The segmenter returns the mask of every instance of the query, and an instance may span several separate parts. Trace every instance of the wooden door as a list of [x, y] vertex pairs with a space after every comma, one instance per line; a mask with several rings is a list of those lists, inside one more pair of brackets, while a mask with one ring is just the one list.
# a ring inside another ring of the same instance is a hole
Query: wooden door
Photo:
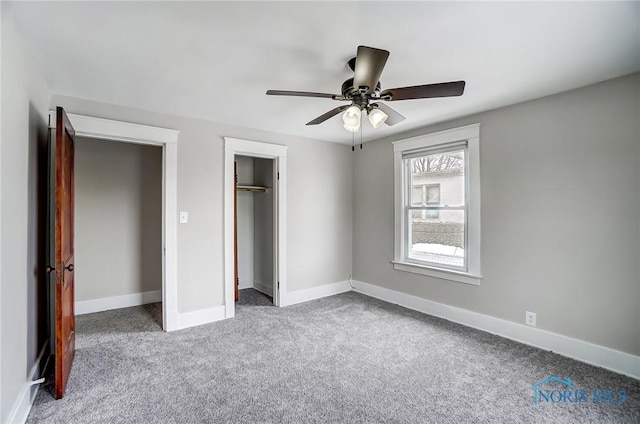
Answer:
[[75, 351], [74, 278], [74, 143], [75, 132], [64, 110], [59, 106], [56, 111], [56, 127], [55, 140], [51, 150], [54, 170], [52, 174], [55, 193], [55, 210], [52, 214], [54, 218], [54, 231], [53, 250], [54, 264], [53, 269], [55, 277], [54, 302], [55, 376], [55, 396], [58, 400], [63, 397], [69, 376]]
[[237, 163], [238, 162], [234, 161], [234, 296], [236, 303], [239, 299], [239, 282], [238, 259], [238, 223], [237, 192], [238, 180], [237, 167]]

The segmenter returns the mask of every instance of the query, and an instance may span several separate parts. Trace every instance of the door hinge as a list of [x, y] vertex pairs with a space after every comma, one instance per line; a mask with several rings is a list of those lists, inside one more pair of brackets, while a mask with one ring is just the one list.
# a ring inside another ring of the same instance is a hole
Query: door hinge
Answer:
[[277, 282], [277, 290], [279, 290], [279, 286], [280, 282], [278, 280]]
[[279, 172], [277, 172], [277, 178], [279, 181]]

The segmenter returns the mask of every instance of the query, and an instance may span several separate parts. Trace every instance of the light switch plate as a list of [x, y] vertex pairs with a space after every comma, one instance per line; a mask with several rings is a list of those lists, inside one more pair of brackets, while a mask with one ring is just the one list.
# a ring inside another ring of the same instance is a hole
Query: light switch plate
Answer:
[[181, 211], [179, 214], [179, 222], [182, 223], [188, 223], [188, 212], [184, 211]]

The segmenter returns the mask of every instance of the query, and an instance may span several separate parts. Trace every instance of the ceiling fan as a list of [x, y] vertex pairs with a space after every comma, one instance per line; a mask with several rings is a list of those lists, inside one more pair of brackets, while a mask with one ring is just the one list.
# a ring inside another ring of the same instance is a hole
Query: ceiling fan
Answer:
[[354, 73], [354, 77], [348, 79], [343, 83], [340, 95], [324, 93], [295, 91], [269, 90], [265, 94], [271, 95], [328, 98], [340, 101], [348, 101], [352, 104], [339, 106], [310, 121], [305, 125], [317, 125], [342, 112], [345, 129], [352, 132], [359, 132], [362, 112], [365, 111], [372, 126], [376, 129], [384, 123], [390, 126], [407, 119], [387, 105], [377, 102], [430, 98], [459, 96], [463, 94], [465, 86], [465, 81], [458, 81], [396, 88], [381, 90], [381, 85], [379, 80], [389, 55], [389, 51], [365, 46], [359, 46], [355, 57], [348, 61], [348, 65]]

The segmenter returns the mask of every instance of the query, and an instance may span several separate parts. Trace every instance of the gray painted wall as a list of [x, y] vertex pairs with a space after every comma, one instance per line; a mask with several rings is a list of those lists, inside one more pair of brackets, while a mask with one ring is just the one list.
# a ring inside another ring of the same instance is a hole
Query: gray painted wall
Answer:
[[393, 158], [391, 138], [368, 143], [355, 155], [353, 261], [355, 279], [446, 304], [524, 324], [525, 311], [536, 311], [538, 328], [634, 354], [640, 354], [640, 283], [638, 263], [640, 256], [640, 230], [638, 218], [640, 210], [640, 131], [639, 126], [640, 73], [583, 88], [413, 131], [395, 140], [478, 122], [481, 126], [480, 140], [482, 211], [482, 272], [484, 276], [479, 287], [394, 270], [392, 266], [394, 237], [393, 196]]
[[0, 324], [1, 338], [0, 363], [0, 422], [6, 422], [26, 383], [30, 371], [35, 363], [43, 341], [38, 334], [38, 325], [44, 319], [38, 312], [38, 303], [44, 292], [42, 281], [39, 277], [37, 227], [42, 216], [38, 214], [38, 147], [47, 140], [49, 93], [46, 82], [35, 70], [35, 62], [6, 9], [6, 4], [2, 2], [1, 47], [2, 102], [0, 160], [0, 226], [2, 233], [0, 248]]
[[[189, 223], [178, 225], [178, 309], [180, 313], [223, 305], [223, 136], [285, 145], [289, 146], [287, 161], [288, 171], [287, 216], [288, 234], [288, 268], [289, 290], [305, 289], [348, 279], [351, 272], [353, 191], [352, 186], [353, 155], [348, 146], [242, 128], [196, 119], [155, 113], [53, 94], [50, 103], [51, 107], [59, 105], [72, 113], [176, 129], [180, 131], [178, 146], [178, 211], [189, 211]], [[308, 222], [318, 222], [317, 226], [309, 227]]]
[[[274, 195], [273, 190], [267, 190], [267, 192], [254, 194], [254, 243], [255, 247], [254, 268], [254, 280], [259, 283], [259, 288], [270, 290], [273, 294], [273, 263], [274, 259], [273, 238], [273, 219]], [[256, 158], [254, 162], [254, 180], [256, 185], [272, 188], [273, 184], [273, 166], [274, 160]]]
[[75, 211], [76, 228], [75, 294], [78, 301], [162, 290], [162, 149], [158, 147], [91, 139], [80, 139], [76, 140], [75, 163], [75, 188], [76, 198]]

